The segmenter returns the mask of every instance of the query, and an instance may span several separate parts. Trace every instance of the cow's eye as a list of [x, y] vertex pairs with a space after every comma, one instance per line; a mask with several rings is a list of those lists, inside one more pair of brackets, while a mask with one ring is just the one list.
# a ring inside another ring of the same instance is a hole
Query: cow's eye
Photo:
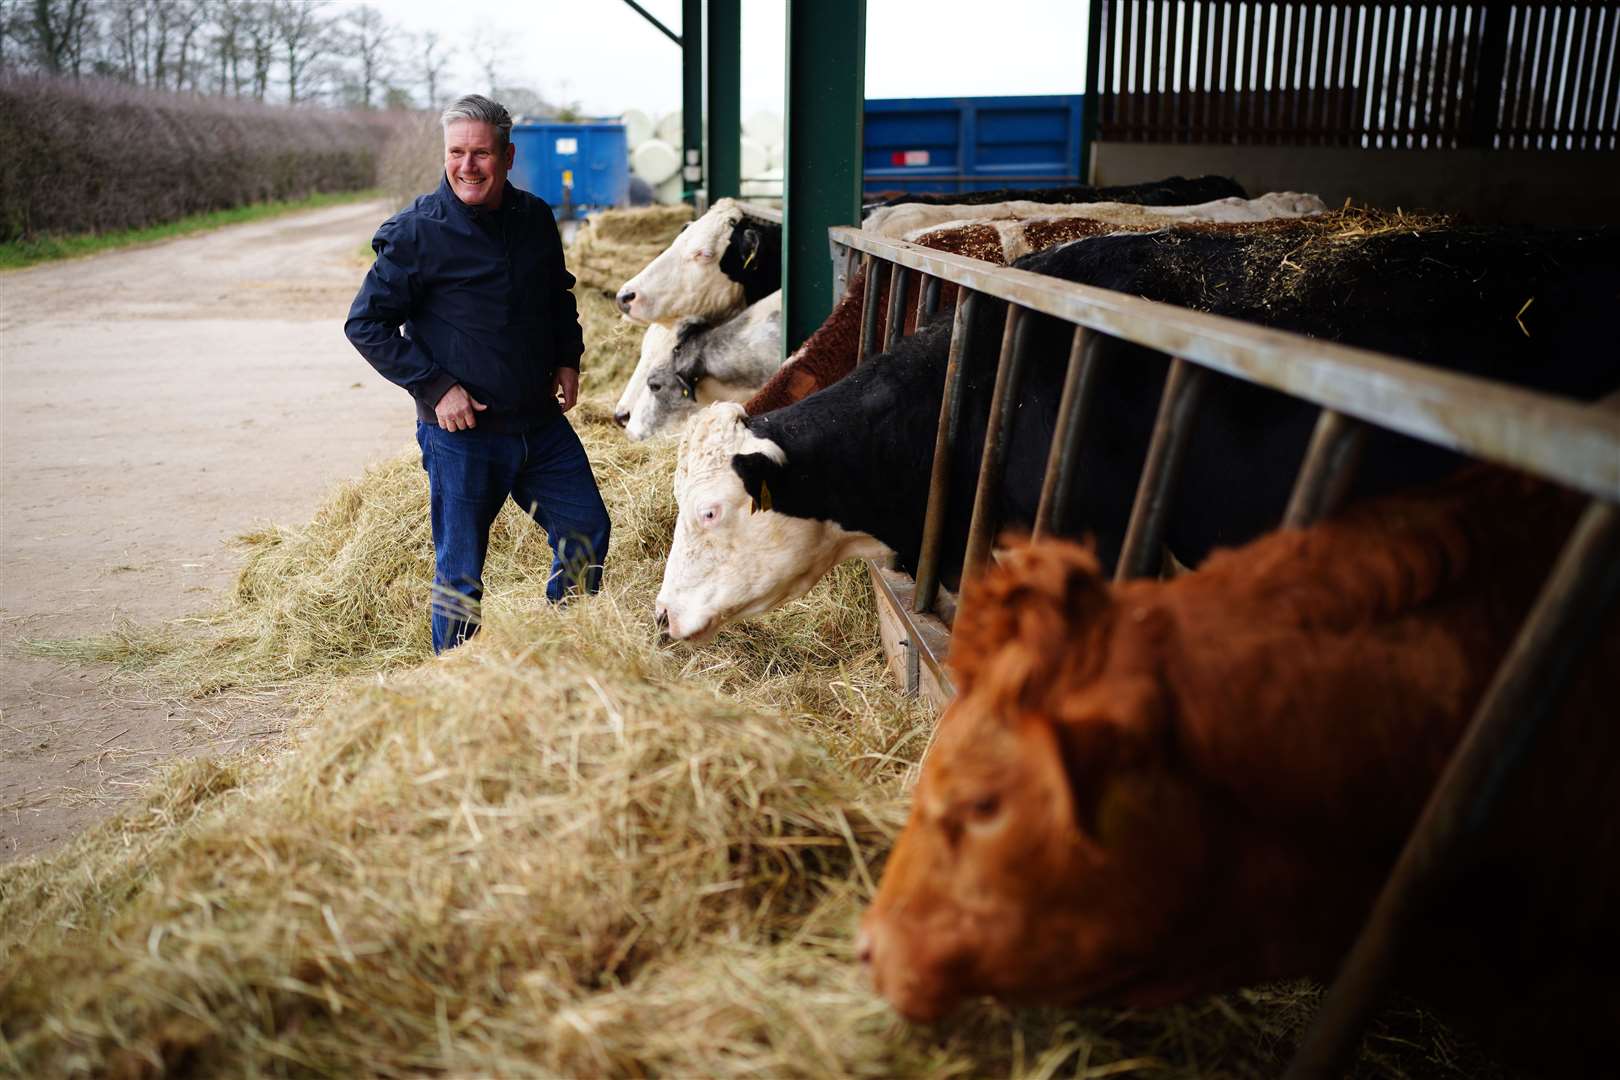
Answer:
[[714, 256], [714, 252], [710, 249], [699, 249], [693, 253], [692, 258], [696, 261], [705, 261], [712, 260]]
[[699, 515], [700, 521], [706, 524], [711, 524], [720, 518], [720, 507], [716, 504], [711, 504], [701, 510]]
[[977, 799], [968, 805], [967, 812], [969, 820], [980, 823], [988, 821], [994, 818], [999, 814], [1001, 807], [1001, 801], [998, 794], [990, 794]]

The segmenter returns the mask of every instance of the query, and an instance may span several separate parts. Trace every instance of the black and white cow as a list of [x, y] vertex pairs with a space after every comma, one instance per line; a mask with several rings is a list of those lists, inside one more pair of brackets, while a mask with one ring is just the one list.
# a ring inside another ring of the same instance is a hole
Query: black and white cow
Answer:
[[714, 325], [698, 319], [682, 319], [675, 327], [673, 340], [664, 339], [660, 358], [645, 371], [645, 389], [633, 402], [624, 432], [633, 442], [676, 433], [701, 406], [718, 401], [748, 401], [782, 365], [781, 296], [780, 289], [727, 320]]
[[[1620, 230], [1439, 229], [1369, 235], [1320, 264], [1308, 262], [1278, 231], [1311, 226], [1292, 222], [1235, 228], [1187, 230], [1093, 238], [1027, 256], [1020, 268], [1412, 358], [1443, 367], [1589, 400], [1620, 385], [1620, 354], [1613, 346], [1611, 312], [1620, 288]], [[730, 621], [762, 613], [807, 591], [831, 566], [847, 557], [893, 551], [901, 568], [915, 572], [950, 330], [940, 319], [842, 380], [788, 407], [749, 418], [733, 404], [710, 405], [687, 426], [675, 482], [679, 514], [656, 611], [673, 638], [702, 641]], [[1239, 543], [1276, 526], [1318, 413], [1314, 406], [1238, 380], [1215, 378], [1205, 395], [1169, 518], [1166, 542], [1182, 561], [1195, 566], [1213, 547]], [[1099, 352], [1101, 382], [1078, 461], [1068, 529], [1093, 535], [1105, 567], [1116, 561], [1168, 366], [1165, 357], [1115, 340]], [[1011, 527], [1033, 521], [1071, 334], [1069, 325], [1036, 318], [1033, 358], [1016, 416], [998, 519]], [[968, 350], [961, 447], [954, 460], [942, 566], [947, 582], [959, 574], [991, 389], [999, 319], [987, 319]], [[1391, 433], [1376, 432], [1366, 441], [1353, 495], [1392, 490], [1453, 468], [1455, 456]]]
[[748, 215], [736, 200], [725, 198], [718, 200], [707, 213], [684, 228], [672, 244], [620, 288], [615, 299], [621, 311], [634, 322], [672, 324], [687, 316], [715, 322], [727, 318], [781, 288], [781, 226]]

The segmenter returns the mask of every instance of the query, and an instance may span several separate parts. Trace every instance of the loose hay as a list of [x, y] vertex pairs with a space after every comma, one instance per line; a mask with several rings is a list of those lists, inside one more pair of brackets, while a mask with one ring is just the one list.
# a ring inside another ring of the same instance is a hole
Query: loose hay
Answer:
[[[593, 394], [574, 414], [615, 525], [603, 594], [557, 610], [542, 599], [550, 555], [539, 531], [510, 505], [495, 525], [486, 580], [485, 633], [442, 659], [429, 656], [425, 605], [431, 570], [424, 475], [413, 450], [338, 488], [303, 528], [266, 527], [244, 538], [249, 557], [228, 605], [200, 618], [52, 647], [59, 654], [116, 661], [183, 693], [280, 688], [307, 705], [280, 746], [173, 766], [136, 806], [49, 856], [0, 868], [0, 1066], [18, 1075], [477, 1075], [1274, 1077], [1318, 998], [1311, 984], [1272, 985], [1156, 1012], [1009, 1010], [985, 1003], [937, 1029], [908, 1027], [865, 989], [850, 956], [853, 927], [906, 810], [905, 795], [932, 723], [886, 681], [864, 569], [845, 565], [802, 600], [699, 650], [658, 648], [650, 615], [673, 525], [673, 444], [627, 442], [609, 418], [619, 321], [582, 292]], [[1496, 1076], [1424, 1012], [1391, 1013], [1365, 1043], [1357, 1076]]]
[[692, 209], [684, 205], [605, 211], [592, 215], [577, 233], [569, 250], [568, 265], [583, 289], [599, 291], [609, 296], [615, 295], [620, 287], [666, 249], [684, 224], [692, 220]]

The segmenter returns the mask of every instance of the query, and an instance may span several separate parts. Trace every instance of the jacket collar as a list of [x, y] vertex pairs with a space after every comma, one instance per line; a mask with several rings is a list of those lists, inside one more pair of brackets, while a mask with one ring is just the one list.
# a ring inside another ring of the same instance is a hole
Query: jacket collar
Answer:
[[461, 201], [455, 194], [445, 173], [441, 170], [440, 182], [436, 194], [439, 200], [447, 206], [474, 220], [486, 220], [508, 210], [518, 214], [525, 210], [519, 191], [511, 183], [509, 178], [504, 181], [503, 191], [500, 209], [493, 211], [480, 207], [469, 206]]

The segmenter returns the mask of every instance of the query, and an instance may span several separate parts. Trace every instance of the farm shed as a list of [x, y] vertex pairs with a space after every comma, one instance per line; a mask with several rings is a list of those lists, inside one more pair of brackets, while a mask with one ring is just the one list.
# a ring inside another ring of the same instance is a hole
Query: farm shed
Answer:
[[1335, 206], [1347, 198], [1382, 206], [1442, 208], [1483, 222], [1592, 223], [1620, 221], [1613, 192], [1620, 189], [1620, 71], [1615, 62], [1620, 5], [1610, 2], [1356, 3], [1099, 0], [1091, 5], [1087, 87], [1097, 102], [1091, 172], [1093, 183], [1117, 184], [1189, 170], [1226, 174], [1255, 189], [1310, 189]]
[[[956, 370], [973, 319], [986, 317], [978, 296], [1005, 302], [1007, 314], [964, 564], [966, 577], [985, 564], [998, 526], [994, 513], [1026, 355], [1021, 324], [1038, 312], [1075, 326], [1059, 427], [1052, 440], [1036, 534], [1052, 529], [1084, 423], [1089, 350], [1100, 336], [1129, 340], [1174, 358], [1118, 565], [1122, 578], [1155, 570], [1188, 432], [1209, 378], [1240, 378], [1307, 400], [1322, 413], [1282, 523], [1302, 526], [1334, 510], [1369, 425], [1535, 474], [1587, 494], [1591, 501], [1408, 844], [1289, 1075], [1335, 1076], [1387, 980], [1409, 919], [1437, 875], [1445, 874], [1490, 807], [1497, 768], [1517, 763], [1562, 679], [1613, 609], [1620, 547], [1620, 420], [1610, 405], [1574, 403], [1473, 378], [1439, 375], [1403, 359], [1254, 328], [858, 232], [863, 3], [838, 8], [790, 3], [784, 273], [788, 350], [803, 339], [830, 307], [829, 279], [844, 281], [857, 260], [865, 267], [864, 357], [889, 351], [902, 336], [903, 310], [915, 297], [921, 323], [937, 313], [941, 281], [959, 288], [920, 565], [914, 578], [877, 563], [870, 566], [888, 645], [907, 687], [946, 703], [953, 692], [945, 659], [956, 601], [940, 587], [941, 499], [956, 423]], [[1098, 1], [1091, 6], [1089, 59], [1084, 77], [1089, 181], [1105, 186], [1169, 175], [1229, 174], [1254, 191], [1300, 189], [1386, 208], [1437, 208], [1480, 223], [1597, 224], [1616, 221], [1613, 192], [1620, 189], [1620, 80], [1615, 57], [1620, 4], [1602, 3], [1351, 4]], [[887, 293], [889, 318], [879, 327], [876, 298]], [[823, 242], [830, 234], [834, 267], [825, 270]]]

